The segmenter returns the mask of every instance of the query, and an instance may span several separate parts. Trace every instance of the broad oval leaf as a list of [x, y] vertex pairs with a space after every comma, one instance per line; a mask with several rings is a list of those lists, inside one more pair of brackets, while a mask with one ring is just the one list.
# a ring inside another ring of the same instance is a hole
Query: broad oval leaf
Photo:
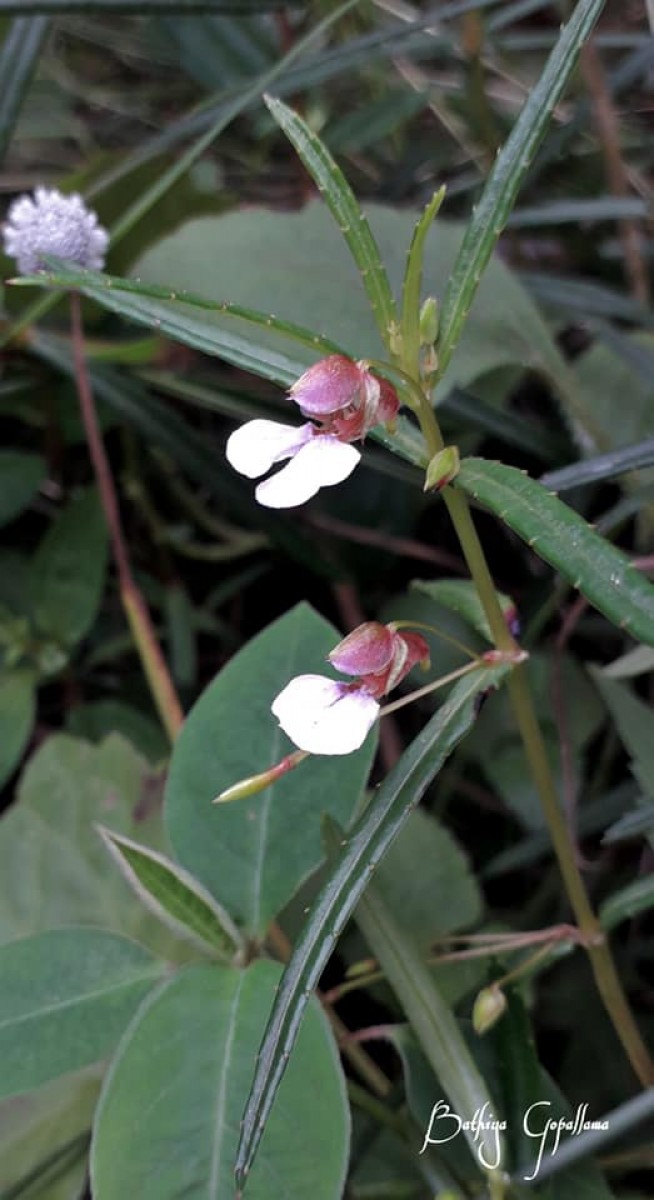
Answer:
[[0, 995], [0, 1095], [10, 1095], [28, 1090], [48, 1080], [98, 1060], [111, 1049], [142, 999], [161, 975], [163, 964], [135, 942], [105, 931], [80, 928], [69, 928], [49, 931], [0, 947], [0, 974], [3, 980]]
[[654, 646], [654, 589], [619, 550], [597, 533], [572, 509], [518, 469], [478, 458], [463, 459], [456, 483], [477, 501], [494, 513], [521, 537], [542, 558], [554, 567], [606, 617], [644, 643]]
[[62, 733], [51, 736], [32, 757], [22, 775], [15, 802], [0, 823], [0, 944], [60, 925], [89, 925], [112, 929], [134, 939], [167, 958], [178, 957], [181, 947], [152, 915], [138, 905], [113, 866], [93, 826], [94, 821], [110, 819], [115, 830], [161, 850], [165, 846], [161, 816], [162, 779], [123, 737], [113, 734], [97, 746]]
[[344, 758], [314, 757], [254, 798], [212, 807], [214, 797], [230, 784], [258, 773], [282, 759], [292, 747], [269, 710], [271, 702], [292, 676], [313, 671], [329, 672], [324, 658], [340, 638], [338, 632], [304, 603], [268, 627], [227, 664], [190, 712], [173, 751], [166, 793], [166, 818], [171, 841], [179, 861], [199, 879], [236, 920], [255, 936], [262, 936], [270, 920], [283, 908], [300, 884], [321, 863], [320, 815], [325, 810], [347, 825], [366, 781], [374, 749], [374, 737], [369, 737], [361, 750]]
[[19, 451], [3, 450], [0, 454], [0, 525], [7, 523], [25, 509], [36, 492], [46, 473], [45, 462], [40, 456]]
[[144, 905], [177, 935], [189, 940], [203, 951], [219, 955], [225, 959], [232, 959], [241, 947], [241, 938], [230, 917], [216, 902], [207, 890], [177, 864], [159, 853], [101, 826], [96, 826], [107, 848], [123, 875]]
[[36, 694], [34, 677], [31, 671], [23, 669], [0, 672], [0, 786], [4, 783], [18, 765], [31, 733], [36, 713]]
[[[239, 1123], [263, 1026], [279, 981], [280, 967], [268, 961], [257, 962], [244, 971], [208, 966], [192, 966], [163, 987], [145, 1007], [127, 1032], [106, 1081], [95, 1127], [92, 1151], [92, 1181], [95, 1200], [121, 1200], [131, 1195], [147, 1200], [221, 1200], [234, 1195], [234, 1164]], [[349, 1141], [349, 1117], [344, 1082], [332, 1036], [315, 1000], [284, 1084], [283, 1101], [271, 1120], [256, 1167], [248, 1183], [247, 1200], [267, 1200], [283, 1196], [289, 1200], [339, 1200], [344, 1185]]]
[[237, 1164], [238, 1177], [242, 1183], [251, 1166], [301, 1024], [309, 998], [343, 928], [352, 913], [378, 863], [450, 753], [474, 723], [479, 694], [499, 684], [507, 672], [507, 666], [480, 669], [458, 681], [447, 700], [421, 732], [385, 780], [370, 805], [349, 833], [343, 850], [329, 870], [327, 878], [311, 909], [310, 915], [282, 979], [261, 1046], [244, 1120]]
[[42, 540], [31, 562], [31, 589], [35, 619], [39, 629], [66, 645], [74, 645], [89, 632], [101, 602], [106, 570], [108, 546], [105, 519], [97, 492], [90, 488], [76, 496], [59, 515]]

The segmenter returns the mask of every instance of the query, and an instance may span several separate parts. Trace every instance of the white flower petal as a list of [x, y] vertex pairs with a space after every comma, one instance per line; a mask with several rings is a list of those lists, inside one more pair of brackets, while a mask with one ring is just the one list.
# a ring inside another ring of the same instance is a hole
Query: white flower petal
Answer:
[[337, 438], [327, 435], [318, 435], [300, 449], [287, 466], [257, 487], [255, 493], [257, 501], [264, 506], [274, 508], [287, 508], [302, 505], [322, 487], [337, 484], [349, 476], [360, 460], [362, 454], [351, 445], [340, 442]]
[[295, 427], [276, 422], [261, 419], [257, 419], [246, 423], [231, 434], [226, 445], [226, 456], [231, 466], [241, 474], [251, 479], [259, 477], [264, 474], [278, 461], [292, 456], [313, 437], [314, 426], [310, 423]]
[[331, 755], [343, 755], [351, 753], [360, 747], [379, 714], [379, 704], [365, 692], [317, 675], [303, 675], [293, 679], [276, 698], [271, 707], [282, 729], [299, 748], [314, 754]]

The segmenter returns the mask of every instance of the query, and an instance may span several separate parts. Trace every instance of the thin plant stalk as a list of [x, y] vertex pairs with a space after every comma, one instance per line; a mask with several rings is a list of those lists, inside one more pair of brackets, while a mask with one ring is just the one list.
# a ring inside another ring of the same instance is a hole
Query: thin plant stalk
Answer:
[[[508, 679], [509, 697], [552, 840], [564, 886], [587, 950], [598, 990], [619, 1039], [635, 1073], [644, 1087], [654, 1084], [654, 1066], [636, 1024], [617, 972], [610, 949], [590, 903], [559, 801], [554, 780], [524, 667], [517, 664]], [[518, 648], [506, 624], [497, 593], [474, 523], [467, 497], [448, 485], [442, 493], [491, 630], [497, 649], [508, 651]], [[444, 443], [434, 411], [428, 397], [423, 393], [417, 412], [430, 459], [443, 448]]]
[[146, 602], [134, 579], [121, 520], [116, 491], [97, 416], [84, 350], [84, 339], [79, 292], [70, 292], [72, 349], [76, 382], [82, 419], [88, 447], [96, 478], [118, 576], [120, 597], [149, 686], [155, 704], [170, 741], [174, 741], [182, 725], [184, 717], [169, 671], [156, 636]]

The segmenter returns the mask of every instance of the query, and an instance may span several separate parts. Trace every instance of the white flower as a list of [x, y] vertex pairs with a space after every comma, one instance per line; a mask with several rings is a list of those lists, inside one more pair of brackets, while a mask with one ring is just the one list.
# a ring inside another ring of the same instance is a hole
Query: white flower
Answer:
[[109, 238], [107, 232], [98, 222], [96, 214], [87, 208], [79, 194], [65, 196], [55, 189], [37, 187], [33, 197], [25, 195], [18, 198], [11, 204], [3, 228], [5, 253], [16, 260], [20, 275], [31, 275], [46, 267], [44, 256], [51, 255], [84, 268], [102, 269]]
[[335, 353], [309, 367], [292, 386], [289, 395], [304, 416], [312, 418], [310, 422], [298, 428], [263, 420], [251, 421], [231, 435], [227, 444], [227, 459], [236, 470], [250, 478], [258, 478], [283, 458], [292, 460], [287, 466], [257, 487], [255, 497], [262, 505], [273, 508], [296, 507], [312, 497], [322, 487], [339, 483], [350, 475], [362, 456], [350, 444], [361, 439], [377, 424], [393, 425], [399, 408], [399, 398], [388, 380], [374, 376], [365, 360], [357, 362]]
[[313, 754], [342, 755], [351, 753], [361, 746], [379, 714], [380, 705], [364, 688], [332, 680], [316, 675], [303, 675], [294, 678], [275, 699], [271, 707], [282, 729], [299, 748]]
[[332, 435], [321, 433], [311, 422], [297, 428], [266, 420], [256, 419], [238, 428], [229, 438], [226, 447], [226, 456], [231, 466], [240, 473], [250, 478], [257, 478], [265, 474], [277, 463], [290, 458], [288, 465], [257, 486], [255, 493], [257, 501], [264, 506], [274, 508], [294, 507], [303, 504], [323, 487], [336, 484], [347, 478], [360, 460], [360, 452]]

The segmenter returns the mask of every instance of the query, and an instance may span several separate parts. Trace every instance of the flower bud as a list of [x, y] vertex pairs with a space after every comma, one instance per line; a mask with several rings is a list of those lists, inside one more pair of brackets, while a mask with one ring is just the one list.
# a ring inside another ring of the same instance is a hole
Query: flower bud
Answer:
[[419, 323], [420, 342], [421, 346], [433, 346], [437, 341], [439, 330], [439, 323], [440, 317], [437, 300], [430, 296], [425, 299], [420, 312]]
[[481, 1036], [494, 1026], [504, 1013], [507, 1007], [507, 1001], [504, 994], [497, 985], [492, 985], [478, 993], [473, 1007], [472, 1020], [473, 1027], [476, 1033]]
[[359, 407], [369, 374], [363, 365], [341, 355], [335, 354], [322, 359], [306, 370], [290, 388], [290, 396], [298, 405], [303, 414], [309, 417], [323, 418], [331, 416], [350, 406]]
[[454, 446], [447, 446], [432, 458], [427, 467], [424, 490], [440, 490], [454, 479], [459, 471], [460, 464], [458, 448]]
[[380, 622], [368, 621], [359, 626], [336, 646], [328, 656], [328, 660], [335, 669], [347, 675], [364, 676], [371, 674], [379, 674], [389, 666], [393, 657], [395, 645], [395, 633]]

